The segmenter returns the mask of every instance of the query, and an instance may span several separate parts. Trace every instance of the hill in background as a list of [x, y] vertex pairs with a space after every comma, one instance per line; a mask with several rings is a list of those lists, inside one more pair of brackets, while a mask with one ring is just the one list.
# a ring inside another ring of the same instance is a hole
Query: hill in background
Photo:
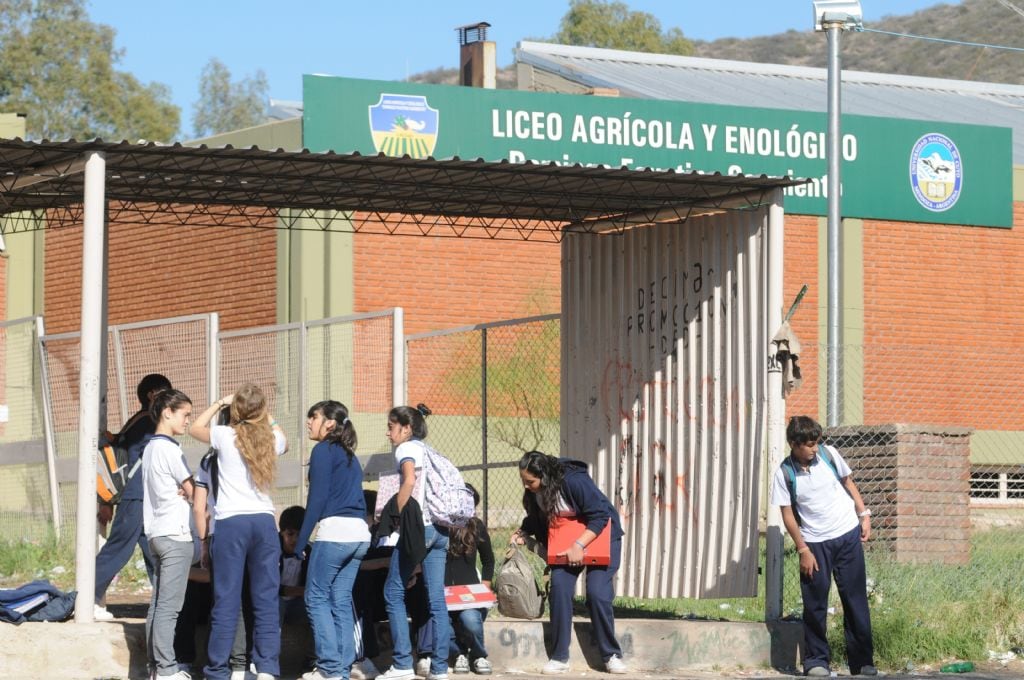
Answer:
[[[957, 45], [868, 32], [847, 32], [842, 39], [842, 68], [850, 70], [986, 82], [1024, 84], [1024, 52]], [[881, 21], [866, 25], [868, 29], [958, 41], [1024, 48], [1024, 16], [995, 0], [965, 0], [959, 4], [939, 4], [909, 15], [884, 17]], [[695, 57], [826, 68], [827, 64], [827, 42], [824, 35], [809, 29], [746, 39], [726, 38], [713, 41], [694, 41]], [[411, 76], [410, 81], [421, 83], [458, 84], [458, 68], [439, 68]], [[515, 88], [515, 67], [510, 66], [497, 71], [498, 88]], [[1012, 0], [1015, 5], [1024, 7], [1024, 2]]]

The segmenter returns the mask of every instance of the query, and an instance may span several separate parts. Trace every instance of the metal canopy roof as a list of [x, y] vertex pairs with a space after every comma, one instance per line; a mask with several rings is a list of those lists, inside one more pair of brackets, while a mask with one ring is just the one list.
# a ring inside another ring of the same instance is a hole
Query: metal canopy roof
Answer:
[[96, 151], [105, 157], [109, 220], [124, 223], [270, 227], [376, 233], [423, 234], [497, 239], [559, 241], [564, 229], [611, 233], [658, 221], [683, 221], [694, 214], [726, 209], [751, 209], [771, 200], [773, 189], [803, 183], [803, 179], [711, 175], [482, 161], [421, 159], [222, 147], [118, 143], [99, 141], [33, 142], [0, 139], [0, 227], [0, 234], [41, 228], [38, 211], [45, 211], [47, 227], [81, 225], [85, 158]]

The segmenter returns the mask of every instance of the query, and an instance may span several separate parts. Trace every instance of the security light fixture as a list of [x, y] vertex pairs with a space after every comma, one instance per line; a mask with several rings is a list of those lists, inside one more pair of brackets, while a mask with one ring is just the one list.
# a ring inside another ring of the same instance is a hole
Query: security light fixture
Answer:
[[838, 23], [843, 30], [859, 29], [863, 28], [863, 14], [860, 1], [855, 0], [812, 0], [814, 15], [814, 30], [820, 32], [826, 30], [828, 25]]

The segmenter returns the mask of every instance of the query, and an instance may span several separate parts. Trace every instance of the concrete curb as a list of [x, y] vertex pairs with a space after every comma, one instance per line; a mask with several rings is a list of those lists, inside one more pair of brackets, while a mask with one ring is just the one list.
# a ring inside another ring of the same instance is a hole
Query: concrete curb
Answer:
[[[618, 619], [615, 625], [626, 662], [634, 673], [681, 673], [691, 671], [767, 670], [773, 668], [784, 670], [795, 668], [802, 629], [800, 622], [756, 623], [679, 620]], [[143, 619], [118, 619], [112, 622], [87, 624], [65, 623], [27, 623], [0, 627], [0, 666], [5, 677], [30, 679], [71, 680], [106, 678], [146, 678]], [[484, 630], [490, 660], [498, 674], [538, 674], [548, 657], [545, 645], [546, 621], [528, 621], [489, 616]], [[603, 672], [603, 663], [592, 641], [589, 620], [575, 620], [571, 661], [573, 674]], [[312, 649], [308, 630], [288, 626], [282, 633], [282, 678], [298, 677], [307, 650]], [[377, 626], [382, 649], [391, 646], [386, 622]], [[388, 653], [375, 659], [383, 670], [391, 662]]]

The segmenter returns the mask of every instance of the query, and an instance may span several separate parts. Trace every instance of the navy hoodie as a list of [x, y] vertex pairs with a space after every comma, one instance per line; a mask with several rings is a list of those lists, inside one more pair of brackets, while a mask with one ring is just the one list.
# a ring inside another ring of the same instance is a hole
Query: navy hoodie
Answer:
[[[598, 535], [605, 527], [609, 519], [612, 519], [611, 540], [619, 540], [623, 535], [619, 516], [607, 497], [596, 485], [590, 476], [586, 464], [580, 461], [562, 458], [559, 462], [563, 472], [562, 489], [562, 496], [574, 516], [586, 524], [586, 528]], [[528, 510], [520, 528], [523, 533], [533, 536], [542, 543], [547, 543], [548, 524], [546, 519], [542, 514], [534, 494], [526, 492]]]

